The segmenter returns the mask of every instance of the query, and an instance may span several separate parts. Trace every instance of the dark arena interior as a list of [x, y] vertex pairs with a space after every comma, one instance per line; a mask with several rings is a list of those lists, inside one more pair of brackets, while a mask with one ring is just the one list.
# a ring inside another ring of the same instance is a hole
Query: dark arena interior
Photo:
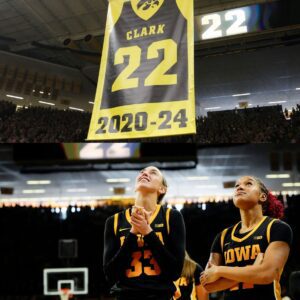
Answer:
[[[205, 266], [214, 236], [224, 228], [238, 222], [239, 213], [232, 203], [233, 189], [236, 179], [246, 174], [254, 175], [262, 179], [284, 205], [285, 214], [284, 219], [293, 229], [294, 236], [290, 256], [281, 278], [282, 290], [283, 295], [290, 295], [290, 276], [300, 269], [299, 250], [300, 245], [299, 234], [300, 148], [296, 145], [255, 144], [224, 146], [207, 146], [197, 147], [191, 144], [162, 144], [158, 152], [156, 144], [97, 144], [94, 148], [94, 153], [100, 153], [101, 158], [95, 159], [85, 158], [89, 144], [20, 144], [1, 146], [0, 176], [1, 180], [0, 220], [1, 224], [1, 299], [37, 299], [58, 298], [58, 295], [44, 296], [44, 287], [43, 270], [54, 268], [88, 268], [88, 294], [73, 296], [79, 299], [111, 299], [109, 293], [110, 284], [106, 280], [103, 273], [102, 262], [104, 224], [108, 217], [133, 204], [135, 175], [145, 166], [154, 165], [163, 171], [170, 187], [162, 205], [175, 208], [182, 213], [186, 227], [186, 246], [189, 253], [200, 265]], [[209, 299], [221, 299], [219, 293], [212, 293]], [[118, 159], [116, 153], [121, 154]]]

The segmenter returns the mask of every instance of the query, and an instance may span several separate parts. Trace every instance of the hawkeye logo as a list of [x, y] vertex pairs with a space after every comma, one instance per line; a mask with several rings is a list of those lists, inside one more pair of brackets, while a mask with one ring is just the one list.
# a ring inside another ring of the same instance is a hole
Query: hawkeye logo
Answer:
[[160, 8], [162, 5], [164, 1], [165, 0], [131, 0], [131, 4], [133, 9], [137, 16], [146, 21], [150, 19]]

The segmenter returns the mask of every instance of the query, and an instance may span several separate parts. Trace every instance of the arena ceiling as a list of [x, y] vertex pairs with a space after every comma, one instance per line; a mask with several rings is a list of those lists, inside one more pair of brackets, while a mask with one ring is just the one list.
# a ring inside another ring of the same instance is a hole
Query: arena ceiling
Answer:
[[[1, 15], [0, 26], [0, 49], [14, 53], [68, 66], [77, 67], [84, 67], [90, 64], [99, 64], [99, 60], [105, 27], [108, 4], [108, 0], [53, 0], [49, 1], [45, 0], [0, 0], [0, 11]], [[225, 9], [229, 7], [249, 4], [261, 1], [245, 0], [241, 1], [219, 0], [195, 0], [194, 3], [195, 14], [203, 13], [208, 11]], [[82, 51], [85, 55], [76, 55], [76, 53], [68, 51], [68, 49]]]
[[[114, 188], [120, 188], [125, 190], [124, 196], [130, 197], [134, 196], [134, 184], [138, 169], [150, 164], [154, 164], [163, 169], [170, 187], [166, 199], [188, 198], [205, 200], [232, 195], [233, 190], [232, 184], [240, 176], [250, 174], [261, 178], [271, 190], [276, 191], [295, 192], [300, 193], [300, 149], [298, 145], [274, 145], [266, 144], [256, 145], [221, 146], [198, 148], [197, 153], [198, 162], [196, 168], [182, 168], [182, 164], [162, 162], [150, 162], [137, 164], [127, 163], [115, 165], [99, 163], [91, 164], [63, 166], [58, 164], [49, 166], [42, 165], [31, 169], [15, 163], [13, 159], [13, 145], [1, 145], [0, 150], [0, 188], [13, 188], [13, 195], [0, 195], [0, 201], [6, 201], [30, 199], [38, 202], [51, 200], [62, 201], [87, 201], [114, 196]], [[27, 181], [48, 181], [50, 184], [28, 185]], [[126, 180], [122, 183], [107, 183], [108, 179], [115, 180], [121, 178]], [[272, 170], [277, 163], [277, 172]], [[271, 175], [278, 178], [266, 178]], [[277, 156], [277, 162], [274, 156], [274, 152]], [[40, 192], [35, 193], [36, 189]], [[181, 147], [173, 147], [179, 149]]]

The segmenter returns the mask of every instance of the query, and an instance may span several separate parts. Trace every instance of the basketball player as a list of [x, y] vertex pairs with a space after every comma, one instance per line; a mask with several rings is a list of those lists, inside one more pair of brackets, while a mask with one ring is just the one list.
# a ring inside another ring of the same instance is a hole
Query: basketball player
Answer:
[[281, 299], [279, 282], [281, 274], [288, 257], [292, 240], [292, 230], [287, 224], [277, 219], [283, 217], [283, 206], [276, 197], [269, 192], [261, 180], [251, 176], [246, 176], [239, 179], [235, 185], [234, 200], [234, 205], [240, 210], [241, 222], [231, 227], [227, 228], [217, 235], [212, 246], [210, 258], [206, 269], [201, 276], [201, 282], [206, 290], [210, 292], [216, 291], [225, 290], [224, 295], [226, 300], [275, 300]]
[[185, 252], [185, 256], [183, 268], [182, 270], [181, 277], [176, 281], [177, 291], [175, 292], [174, 299], [179, 300], [208, 300], [208, 293], [205, 291], [200, 282], [200, 275], [203, 270], [201, 266], [192, 259], [190, 257], [186, 250]]
[[185, 242], [185, 228], [182, 215], [176, 209], [166, 209], [159, 204], [167, 190], [167, 183], [159, 169], [155, 167], [151, 166], [142, 170], [136, 179], [135, 187], [136, 195], [135, 206], [111, 217], [107, 219], [105, 227], [104, 238], [104, 272], [108, 280], [113, 284], [112, 291], [115, 296], [120, 300], [144, 300], [148, 299], [159, 300], [171, 300], [176, 289], [174, 283], [180, 276], [184, 260]]

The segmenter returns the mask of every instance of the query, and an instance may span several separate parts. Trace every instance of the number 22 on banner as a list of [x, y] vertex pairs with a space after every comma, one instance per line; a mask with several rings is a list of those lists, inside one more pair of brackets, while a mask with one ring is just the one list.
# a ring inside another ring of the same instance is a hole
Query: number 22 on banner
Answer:
[[[164, 58], [160, 64], [153, 70], [145, 80], [144, 86], [163, 85], [172, 85], [177, 84], [177, 74], [165, 74], [170, 68], [176, 64], [177, 60], [177, 44], [171, 39], [167, 39], [169, 40], [165, 40], [154, 42], [149, 46], [147, 54], [147, 59], [153, 59], [159, 57], [159, 51], [157, 50], [164, 49]], [[139, 46], [133, 46], [129, 47], [119, 48], [115, 55], [115, 59], [114, 64], [116, 65], [124, 63], [124, 57], [129, 55], [129, 61], [128, 65], [120, 74], [116, 79], [112, 85], [112, 92], [115, 92], [119, 90], [133, 88], [137, 88], [139, 85], [139, 78], [129, 78], [138, 68], [140, 65], [142, 51]]]

